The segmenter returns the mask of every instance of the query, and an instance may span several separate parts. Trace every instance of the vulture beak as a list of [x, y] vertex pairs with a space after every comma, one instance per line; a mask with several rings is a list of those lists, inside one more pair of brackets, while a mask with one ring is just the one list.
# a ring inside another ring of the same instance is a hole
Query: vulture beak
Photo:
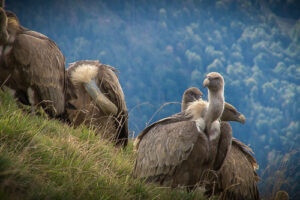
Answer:
[[242, 114], [241, 113], [238, 117], [238, 122], [242, 123], [243, 125], [245, 123], [246, 119], [244, 115]]
[[203, 86], [204, 88], [208, 86], [210, 82], [208, 77], [207, 76], [203, 83]]
[[112, 103], [100, 90], [96, 84], [95, 80], [91, 78], [90, 82], [84, 83], [83, 82], [84, 87], [89, 94], [99, 107], [104, 113], [109, 114], [116, 115], [118, 111], [118, 110], [115, 104]]

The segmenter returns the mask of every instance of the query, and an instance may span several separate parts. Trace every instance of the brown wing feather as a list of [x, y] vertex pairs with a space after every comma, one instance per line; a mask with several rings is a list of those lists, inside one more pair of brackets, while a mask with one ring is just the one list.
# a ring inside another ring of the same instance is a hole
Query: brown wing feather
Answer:
[[184, 110], [183, 112], [177, 113], [173, 115], [162, 119], [155, 122], [148, 126], [140, 133], [139, 134], [136, 139], [137, 140], [135, 148], [138, 149], [139, 147], [140, 142], [144, 136], [148, 133], [150, 129], [158, 125], [162, 125], [166, 124], [179, 122], [182, 121], [186, 121], [191, 120], [192, 116], [188, 115], [187, 116]]
[[37, 38], [44, 40], [47, 40], [51, 43], [55, 45], [55, 43], [46, 36], [44, 34], [34, 31], [27, 29], [23, 27], [21, 28], [24, 30], [22, 34], [25, 35], [27, 35]]
[[259, 167], [259, 166], [256, 161], [256, 160], [252, 154], [254, 154], [253, 150], [248, 146], [243, 143], [236, 138], [233, 138], [232, 141], [233, 145], [234, 145], [242, 151], [247, 158], [248, 160], [252, 165], [254, 169], [258, 169]]
[[101, 91], [102, 92], [118, 107], [119, 111], [127, 111], [127, 107], [126, 107], [124, 94], [118, 79], [117, 75], [115, 74], [115, 70], [113, 67], [105, 65], [98, 63], [99, 68], [98, 75], [97, 80], [98, 78], [98, 85]]
[[[235, 138], [233, 138], [231, 148], [224, 162], [222, 167], [218, 173], [218, 179], [214, 194], [221, 194], [221, 199], [227, 199], [238, 200], [242, 199], [249, 200], [255, 200], [259, 199], [259, 194], [257, 186], [258, 176], [255, 170], [257, 164], [254, 157], [250, 153], [252, 150], [247, 146]], [[208, 189], [207, 193], [213, 193], [212, 184]]]
[[104, 65], [99, 63], [100, 65], [100, 69], [98, 72], [98, 85], [102, 93], [103, 92], [118, 108], [118, 115], [114, 117], [116, 118], [115, 124], [116, 122], [117, 132], [116, 138], [117, 140], [117, 144], [122, 144], [125, 146], [127, 145], [129, 133], [128, 132], [128, 114], [123, 91], [118, 79], [117, 75], [114, 73], [118, 71], [114, 68], [110, 66]]
[[[199, 172], [202, 172], [201, 167], [203, 163], [207, 162], [208, 158], [206, 157], [208, 154], [207, 138], [203, 133], [199, 133], [193, 121], [181, 121], [181, 122], [165, 124], [157, 124], [150, 129], [147, 134], [145, 134], [140, 143], [137, 155], [135, 166], [133, 173], [133, 177], [147, 178], [147, 180], [152, 181], [159, 182], [164, 185], [173, 186], [177, 184], [185, 185], [194, 184], [199, 180]], [[185, 173], [185, 177], [181, 176]], [[174, 175], [175, 171], [177, 175]], [[186, 173], [191, 173], [187, 175]]]

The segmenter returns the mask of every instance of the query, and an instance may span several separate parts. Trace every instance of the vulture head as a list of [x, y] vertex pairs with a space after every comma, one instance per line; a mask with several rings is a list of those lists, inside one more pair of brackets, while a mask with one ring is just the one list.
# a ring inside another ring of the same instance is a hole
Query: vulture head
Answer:
[[221, 74], [220, 74], [216, 72], [212, 72], [207, 74], [205, 79], [203, 83], [203, 87], [205, 88], [206, 87], [208, 88], [210, 93], [217, 92], [224, 92], [224, 80]]
[[193, 87], [186, 89], [182, 97], [182, 101], [181, 108], [182, 111], [187, 109], [188, 105], [193, 102], [202, 98], [203, 94], [198, 88]]
[[[203, 86], [209, 88], [208, 98], [212, 98], [209, 96], [213, 95], [219, 91], [219, 92], [223, 90], [224, 92], [224, 80], [222, 76], [218, 73], [214, 72], [210, 72], [206, 77], [206, 78], [203, 83]], [[245, 119], [246, 120], [245, 116], [237, 111], [235, 107], [227, 103], [225, 103], [224, 107], [224, 111], [221, 117], [221, 120], [224, 121], [236, 121], [241, 123], [245, 123]]]

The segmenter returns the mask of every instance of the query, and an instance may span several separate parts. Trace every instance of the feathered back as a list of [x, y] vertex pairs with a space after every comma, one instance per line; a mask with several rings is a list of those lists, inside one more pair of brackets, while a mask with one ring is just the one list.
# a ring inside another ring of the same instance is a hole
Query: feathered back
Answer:
[[243, 143], [237, 139], [233, 137], [232, 144], [240, 150], [241, 150], [253, 167], [254, 170], [259, 169], [259, 166], [257, 162], [256, 161], [256, 160], [252, 154], [254, 154], [253, 150], [248, 146]]
[[145, 128], [137, 137], [134, 142], [134, 147], [136, 151], [139, 147], [140, 142], [147, 133], [154, 127], [158, 125], [164, 125], [172, 123], [174, 123], [182, 121], [186, 121], [191, 120], [191, 116], [186, 115], [186, 112], [182, 112], [175, 114], [171, 116], [164, 118], [153, 123]]
[[[151, 128], [147, 134], [145, 134], [139, 145], [138, 152], [134, 169], [133, 174], [134, 177], [145, 178], [149, 181], [154, 181], [166, 186], [175, 186], [180, 180], [176, 180], [182, 175], [179, 171], [181, 165], [188, 165], [192, 167], [193, 162], [198, 162], [195, 160], [192, 162], [186, 161], [197, 152], [197, 155], [203, 155], [194, 158], [199, 160], [197, 167], [190, 170], [191, 176], [187, 177], [186, 184], [187, 186], [189, 181], [194, 175], [194, 185], [197, 180], [197, 176], [199, 179], [201, 168], [201, 164], [206, 163], [208, 159], [208, 142], [205, 134], [195, 134], [198, 132], [194, 122], [192, 121], [180, 121], [164, 124], [157, 124]], [[181, 170], [187, 170], [187, 166]], [[174, 176], [176, 168], [177, 169], [175, 177]], [[185, 182], [185, 179], [180, 181]]]
[[[6, 14], [8, 18], [7, 29], [9, 29], [10, 34], [8, 39], [2, 49], [0, 63], [1, 61], [0, 85], [4, 84], [16, 92], [16, 96], [22, 103], [27, 104], [41, 105], [52, 118], [63, 113], [65, 104], [64, 96], [65, 88], [65, 59], [59, 48], [54, 42], [44, 35], [24, 28], [20, 25], [16, 16], [11, 12], [7, 11]], [[28, 91], [32, 91], [32, 95], [31, 100], [34, 102], [29, 102]]]
[[217, 184], [207, 185], [207, 189], [206, 193], [209, 195], [215, 194], [216, 195], [221, 195], [220, 199], [225, 200], [241, 200], [239, 199], [248, 200], [259, 200], [259, 193], [257, 185], [259, 178], [255, 170], [259, 167], [255, 159], [251, 153], [253, 153], [252, 149], [235, 138], [233, 138], [231, 148], [223, 164], [222, 168], [218, 171], [217, 176]]

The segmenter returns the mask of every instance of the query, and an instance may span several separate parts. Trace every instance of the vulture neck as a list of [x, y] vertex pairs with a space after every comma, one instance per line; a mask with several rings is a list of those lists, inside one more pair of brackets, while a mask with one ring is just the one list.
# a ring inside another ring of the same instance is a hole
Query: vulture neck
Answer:
[[209, 128], [212, 122], [220, 118], [224, 109], [224, 88], [221, 89], [223, 90], [213, 91], [208, 90], [208, 108], [207, 113], [205, 118], [205, 122], [208, 128]]

